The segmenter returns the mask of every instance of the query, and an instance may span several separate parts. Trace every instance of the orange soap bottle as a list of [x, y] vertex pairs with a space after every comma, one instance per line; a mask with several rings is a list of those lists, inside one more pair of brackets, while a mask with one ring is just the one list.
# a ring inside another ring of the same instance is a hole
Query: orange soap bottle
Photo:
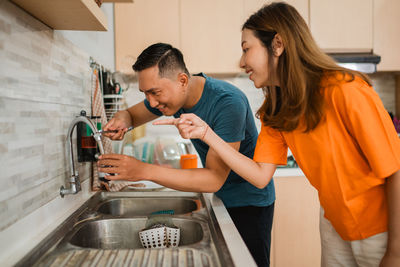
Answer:
[[184, 154], [180, 156], [180, 163], [181, 169], [190, 169], [197, 168], [197, 155], [195, 154]]

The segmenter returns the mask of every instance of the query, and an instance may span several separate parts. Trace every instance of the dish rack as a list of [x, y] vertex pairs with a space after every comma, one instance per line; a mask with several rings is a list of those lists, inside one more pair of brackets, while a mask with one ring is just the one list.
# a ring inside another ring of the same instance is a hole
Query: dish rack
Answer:
[[106, 94], [102, 97], [104, 98], [105, 111], [107, 119], [107, 120], [111, 120], [109, 119], [113, 118], [114, 114], [122, 109], [123, 102], [123, 96], [119, 94]]
[[165, 225], [159, 224], [160, 225], [155, 225], [150, 229], [140, 231], [139, 234], [141, 243], [144, 248], [159, 248], [176, 247], [179, 245], [180, 237], [180, 228], [169, 227]]

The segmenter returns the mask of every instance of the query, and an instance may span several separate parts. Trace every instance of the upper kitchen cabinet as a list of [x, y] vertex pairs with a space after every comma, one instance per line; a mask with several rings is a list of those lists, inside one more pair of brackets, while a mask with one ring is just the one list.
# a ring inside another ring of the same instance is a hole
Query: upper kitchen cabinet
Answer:
[[[373, 0], [310, 0], [310, 27], [313, 35], [318, 45], [326, 52], [371, 52], [373, 48]], [[394, 8], [390, 9], [387, 10], [394, 10]], [[394, 2], [399, 2], [395, 0]]]
[[240, 71], [239, 64], [241, 53], [241, 29], [243, 13], [243, 0], [204, 0], [199, 2], [198, 0], [185, 0], [180, 2], [181, 24], [180, 23], [181, 35], [181, 48], [185, 58], [189, 71], [195, 73], [200, 71], [210, 73], [236, 73]]
[[[265, 4], [272, 1], [252, 0], [202, 0], [200, 5], [198, 0], [186, 0], [180, 2], [181, 22], [181, 47], [186, 59], [188, 67], [191, 72], [197, 72], [201, 71], [211, 73], [236, 73], [241, 72], [239, 65], [241, 54], [241, 28], [246, 19]], [[305, 19], [308, 21], [308, 0], [289, 0], [288, 2], [296, 7]]]
[[133, 0], [103, 0], [103, 2], [116, 3], [132, 3], [135, 1]]
[[[262, 6], [266, 4], [274, 1], [256, 0], [245, 0], [244, 3], [244, 15], [242, 23], [244, 23], [247, 18], [262, 7]], [[309, 20], [309, 14], [308, 10], [309, 4], [309, 0], [286, 0], [287, 3], [294, 6], [301, 15], [305, 20], [308, 24]]]
[[[128, 73], [132, 72], [131, 65], [143, 49], [154, 42], [165, 42], [170, 43], [178, 48], [183, 52], [189, 71], [193, 73], [202, 72], [217, 74], [225, 73], [236, 73], [241, 72], [239, 65], [241, 54], [241, 27], [250, 14], [256, 11], [270, 1], [250, 0], [204, 0], [200, 2], [196, 0], [135, 0], [133, 4], [115, 4], [116, 64], [116, 69]], [[302, 14], [304, 18], [308, 21], [308, 0], [289, 0]]]
[[107, 31], [107, 19], [103, 12], [97, 5], [94, 0], [34, 0], [36, 1], [28, 0], [11, 0], [23, 9], [53, 29], [58, 30], [79, 30], [102, 31]]
[[373, 40], [374, 44], [374, 53], [381, 56], [381, 62], [377, 66], [378, 71], [400, 71], [400, 51], [399, 47], [400, 39], [400, 1], [396, 0], [374, 0], [374, 36]]
[[115, 38], [116, 60], [116, 69], [125, 73], [133, 73], [132, 65], [136, 60], [137, 56], [148, 46], [154, 43], [159, 42], [169, 43], [174, 46], [179, 47], [180, 42], [179, 21], [180, 16], [179, 11], [179, 0], [135, 0], [133, 4], [120, 3], [116, 3], [114, 16], [115, 20]]

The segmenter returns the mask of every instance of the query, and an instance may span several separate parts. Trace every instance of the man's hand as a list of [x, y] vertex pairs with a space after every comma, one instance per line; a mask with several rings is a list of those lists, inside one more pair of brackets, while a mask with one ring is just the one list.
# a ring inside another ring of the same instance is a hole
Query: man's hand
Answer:
[[119, 154], [104, 154], [99, 157], [99, 161], [97, 163], [98, 171], [110, 174], [116, 174], [112, 175], [105, 176], [106, 179], [111, 180], [125, 180], [134, 181], [143, 180], [143, 176], [140, 175], [144, 169], [146, 164], [138, 160], [133, 157], [128, 156]]
[[186, 139], [199, 139], [203, 140], [205, 135], [207, 131], [211, 130], [207, 124], [196, 115], [191, 113], [189, 114], [181, 114], [180, 118], [172, 119], [164, 119], [153, 122], [153, 125], [175, 125], [178, 129], [181, 136]]
[[[114, 117], [104, 126], [103, 131], [110, 131], [108, 132], [104, 132], [103, 135], [113, 140], [122, 140], [124, 136], [128, 129], [129, 125], [126, 124], [124, 120], [117, 118]], [[111, 131], [116, 131], [114, 132]]]

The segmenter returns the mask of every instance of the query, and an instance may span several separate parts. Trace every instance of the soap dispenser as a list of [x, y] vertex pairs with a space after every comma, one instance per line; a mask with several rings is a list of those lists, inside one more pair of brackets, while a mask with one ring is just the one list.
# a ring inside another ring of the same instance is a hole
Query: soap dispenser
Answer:
[[[97, 160], [95, 156], [99, 151], [97, 144], [93, 136], [93, 133], [90, 127], [86, 124], [80, 121], [77, 125], [77, 146], [78, 162], [94, 162]], [[100, 117], [96, 116], [89, 117], [95, 124], [99, 131], [101, 127]], [[83, 109], [80, 114], [82, 116], [86, 116], [86, 113]]]

